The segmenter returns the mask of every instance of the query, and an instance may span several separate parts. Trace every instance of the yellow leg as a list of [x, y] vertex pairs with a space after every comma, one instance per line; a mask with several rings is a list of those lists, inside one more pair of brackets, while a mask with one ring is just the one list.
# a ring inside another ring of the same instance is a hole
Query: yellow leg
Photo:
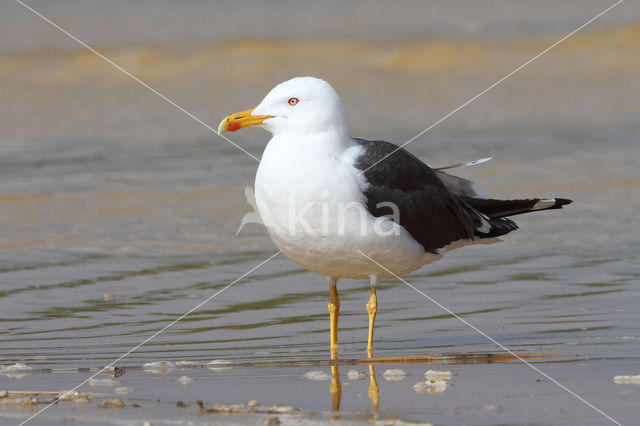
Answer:
[[337, 333], [339, 310], [340, 306], [340, 302], [336, 286], [334, 282], [330, 282], [330, 302], [328, 306], [330, 317], [330, 339], [331, 359], [337, 359], [337, 350], [338, 344]]
[[[373, 358], [373, 344], [374, 324], [377, 311], [377, 297], [376, 292], [377, 276], [371, 276], [371, 295], [366, 307], [369, 318], [367, 353], [369, 359]], [[375, 368], [373, 364], [369, 364], [369, 368], [370, 384], [368, 390], [368, 396], [372, 402], [373, 410], [377, 413], [379, 406], [379, 397], [380, 393], [375, 374]]]
[[367, 352], [370, 359], [372, 357], [373, 349], [373, 344], [374, 324], [377, 311], [377, 302], [376, 289], [374, 285], [371, 286], [371, 296], [366, 306], [369, 318], [368, 341], [367, 348]]
[[[340, 302], [336, 286], [337, 280], [329, 278], [330, 290], [330, 301], [328, 307], [330, 318], [330, 339], [331, 359], [333, 360], [337, 359], [337, 354], [338, 344], [337, 333]], [[338, 412], [340, 409], [342, 390], [339, 375], [339, 368], [336, 364], [331, 367], [332, 378], [330, 386], [330, 392], [332, 399], [332, 410]], [[338, 418], [334, 416], [334, 420]]]

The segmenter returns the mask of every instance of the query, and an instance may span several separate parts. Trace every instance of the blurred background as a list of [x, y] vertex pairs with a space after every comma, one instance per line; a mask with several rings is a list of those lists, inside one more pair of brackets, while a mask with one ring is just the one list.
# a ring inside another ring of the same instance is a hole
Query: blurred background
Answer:
[[[92, 366], [109, 361], [277, 251], [262, 228], [253, 223], [234, 236], [247, 206], [242, 188], [253, 184], [257, 162], [14, 1], [0, 4], [0, 308], [0, 359], [33, 365]], [[500, 197], [561, 196], [576, 201], [563, 211], [529, 215], [518, 220], [521, 230], [499, 245], [466, 248], [413, 275], [410, 280], [456, 312], [466, 312], [477, 326], [515, 349], [565, 353], [569, 341], [587, 358], [618, 356], [637, 365], [638, 278], [639, 220], [640, 3], [626, 1], [409, 145], [408, 149], [435, 167], [493, 155], [491, 163], [458, 171]], [[344, 100], [354, 137], [404, 142], [614, 3], [600, 0], [534, 1], [335, 1], [315, 2], [238, 0], [233, 2], [149, 0], [30, 0], [29, 5], [214, 128], [225, 115], [255, 106], [273, 86], [294, 76], [311, 75], [329, 80]], [[124, 361], [136, 364], [158, 359], [233, 359], [325, 358], [327, 341], [326, 282], [280, 257]], [[390, 281], [379, 292], [379, 355], [494, 349], [482, 337]], [[341, 330], [345, 356], [364, 356], [366, 283], [345, 281]], [[257, 128], [227, 135], [258, 158], [270, 136]], [[18, 381], [0, 376], [8, 386], [71, 387], [80, 376], [53, 380], [34, 375]], [[298, 371], [284, 371], [282, 394], [309, 409], [327, 409], [312, 393], [286, 394], [286, 377], [298, 377]], [[600, 364], [603, 380], [611, 382], [610, 364]], [[155, 398], [158, 391], [139, 382], [138, 388]], [[593, 398], [607, 398], [613, 391], [604, 386]], [[554, 416], [563, 408], [549, 401]], [[411, 405], [416, 419], [426, 413]], [[267, 395], [275, 381], [262, 384]]]

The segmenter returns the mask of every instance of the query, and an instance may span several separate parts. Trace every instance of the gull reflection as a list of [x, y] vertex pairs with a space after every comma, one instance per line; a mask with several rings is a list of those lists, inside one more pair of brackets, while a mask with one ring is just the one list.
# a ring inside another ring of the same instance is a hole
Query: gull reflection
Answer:
[[[370, 352], [367, 360], [355, 360], [359, 363], [364, 363], [368, 361], [368, 374], [363, 371], [358, 371], [354, 369], [349, 370], [346, 376], [352, 381], [364, 379], [368, 375], [369, 379], [368, 396], [371, 402], [373, 410], [374, 418], [378, 419], [380, 403], [380, 391], [376, 375], [375, 363], [380, 361], [374, 359]], [[428, 370], [424, 375], [426, 380], [417, 383], [412, 387], [415, 392], [419, 394], [444, 392], [449, 386], [449, 381], [452, 376], [451, 371]], [[330, 386], [331, 408], [334, 413], [332, 419], [339, 419], [338, 413], [341, 407], [342, 387], [340, 377], [339, 365], [337, 363], [337, 354], [333, 359], [336, 364], [331, 366], [331, 381]], [[389, 369], [384, 372], [383, 377], [388, 381], [396, 381], [405, 379], [407, 374], [403, 369]]]
[[371, 363], [369, 366], [369, 377], [370, 381], [368, 391], [368, 395], [371, 401], [374, 412], [377, 415], [379, 408], [379, 399], [380, 393], [378, 384], [376, 378], [375, 366]]
[[[332, 376], [330, 384], [331, 407], [332, 411], [336, 412], [340, 411], [342, 392], [342, 387], [340, 377], [339, 366], [334, 364], [331, 368], [331, 374]], [[369, 374], [368, 372], [369, 379], [368, 396], [371, 401], [374, 413], [377, 415], [379, 409], [380, 397], [380, 392], [376, 376], [375, 365], [369, 364]], [[353, 380], [359, 379], [360, 377], [356, 375], [355, 377], [349, 377]], [[331, 418], [337, 419], [339, 417], [335, 416]]]
[[[331, 366], [331, 374], [332, 376], [330, 385], [331, 405], [332, 411], [337, 412], [340, 410], [342, 393], [342, 388], [340, 378], [339, 366], [337, 364]], [[377, 418], [380, 401], [380, 391], [376, 376], [375, 365], [371, 362], [368, 366], [369, 371], [368, 375], [369, 379], [368, 396], [371, 401], [374, 414]], [[352, 380], [356, 380], [366, 373], [360, 373], [356, 371], [350, 371], [348, 377]], [[331, 357], [332, 361], [338, 361], [337, 348], [331, 350]], [[368, 351], [368, 359], [373, 359], [373, 352], [370, 348]], [[339, 417], [335, 416], [332, 418], [336, 419]]]
[[331, 367], [331, 371], [332, 377], [330, 386], [331, 402], [332, 410], [336, 412], [340, 410], [341, 399], [342, 395], [342, 389], [339, 374], [339, 366], [335, 365]]
[[[378, 415], [379, 405], [379, 397], [380, 393], [379, 388], [376, 378], [375, 367], [373, 363], [369, 363], [369, 377], [370, 381], [368, 391], [368, 395], [372, 403], [373, 409], [375, 414]], [[373, 348], [369, 347], [367, 351], [367, 356], [370, 361], [373, 357]]]

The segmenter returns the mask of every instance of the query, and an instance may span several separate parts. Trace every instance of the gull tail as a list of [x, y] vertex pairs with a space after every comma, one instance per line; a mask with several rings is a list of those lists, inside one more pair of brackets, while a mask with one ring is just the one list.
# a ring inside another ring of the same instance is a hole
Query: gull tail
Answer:
[[572, 200], [562, 198], [542, 199], [537, 198], [531, 199], [504, 200], [472, 198], [467, 197], [461, 197], [464, 201], [468, 205], [492, 219], [497, 219], [537, 211], [563, 208], [562, 206], [572, 203]]
[[507, 200], [485, 199], [466, 197], [460, 197], [463, 202], [480, 216], [478, 218], [481, 225], [474, 229], [474, 235], [479, 238], [484, 239], [490, 239], [499, 237], [518, 229], [516, 223], [507, 217], [532, 212], [553, 209], [557, 209], [572, 202], [571, 200], [561, 198], [547, 199], [529, 199]]

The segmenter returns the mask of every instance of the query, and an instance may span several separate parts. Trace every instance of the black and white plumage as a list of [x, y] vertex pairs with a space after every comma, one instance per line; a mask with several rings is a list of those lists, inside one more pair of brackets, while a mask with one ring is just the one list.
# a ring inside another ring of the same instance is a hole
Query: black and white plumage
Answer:
[[[328, 277], [331, 288], [330, 312], [335, 312], [339, 305], [335, 286], [339, 278], [370, 278], [372, 286], [372, 295], [368, 307], [370, 322], [369, 347], [371, 347], [372, 327], [376, 304], [375, 287], [378, 278], [409, 273], [442, 257], [445, 251], [466, 245], [491, 241], [516, 229], [516, 224], [506, 217], [533, 211], [559, 208], [572, 201], [558, 198], [547, 199], [496, 200], [488, 198], [470, 181], [444, 172], [461, 164], [435, 170], [408, 152], [389, 142], [351, 139], [346, 114], [340, 98], [327, 82], [313, 77], [298, 77], [276, 86], [256, 108], [228, 116], [220, 124], [219, 131], [232, 131], [249, 126], [260, 126], [274, 135], [265, 148], [256, 176], [255, 185], [256, 204], [261, 218], [273, 241], [290, 259], [309, 270]], [[461, 165], [480, 164], [485, 159]], [[337, 340], [332, 332], [332, 343]], [[335, 317], [332, 313], [332, 331]]]
[[[363, 154], [356, 159], [355, 167], [363, 171], [368, 184], [365, 194], [369, 212], [376, 217], [389, 214], [389, 209], [377, 206], [386, 202], [392, 202], [400, 208], [399, 222], [427, 252], [437, 253], [448, 245], [456, 241], [495, 238], [517, 229], [517, 225], [506, 217], [538, 210], [555, 209], [572, 201], [564, 199], [543, 200], [539, 199], [507, 200], [482, 199], [460, 193], [456, 194], [442, 179], [445, 173], [434, 170], [407, 151], [389, 142], [354, 139], [365, 148]], [[447, 175], [453, 187], [462, 180], [455, 176]], [[463, 190], [462, 186], [458, 184], [458, 190]]]
[[[446, 250], [495, 239], [517, 229], [516, 223], [506, 217], [531, 211], [558, 208], [571, 201], [560, 199], [496, 200], [484, 198], [472, 182], [443, 171], [459, 165], [435, 170], [407, 151], [390, 142], [353, 139], [349, 136], [346, 115], [341, 99], [327, 82], [313, 77], [298, 77], [276, 86], [256, 108], [229, 116], [220, 124], [220, 130], [232, 131], [249, 126], [260, 126], [274, 134], [265, 150], [256, 176], [255, 189], [256, 202], [262, 221], [276, 245], [291, 259], [305, 268], [336, 280], [341, 277], [358, 278], [389, 276], [387, 272], [357, 252], [365, 253], [397, 275], [408, 273], [440, 258]], [[395, 217], [390, 217], [391, 206], [397, 209]]]

